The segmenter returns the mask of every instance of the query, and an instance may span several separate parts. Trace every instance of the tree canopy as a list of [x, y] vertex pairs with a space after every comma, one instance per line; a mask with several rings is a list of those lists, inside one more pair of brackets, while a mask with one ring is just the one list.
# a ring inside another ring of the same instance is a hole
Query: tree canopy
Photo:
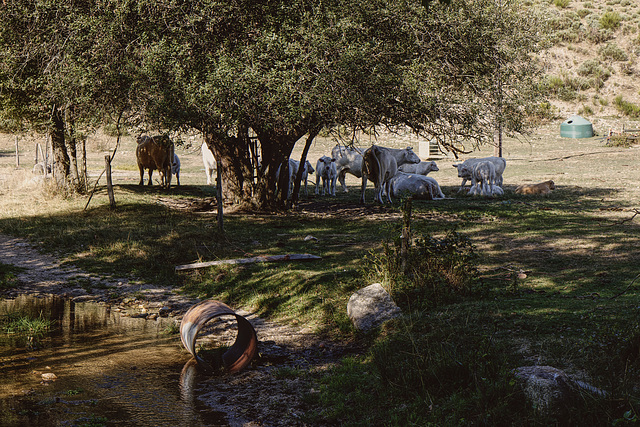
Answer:
[[[342, 0], [272, 2], [267, 0], [105, 0], [97, 1], [5, 0], [0, 8], [7, 21], [0, 28], [0, 117], [36, 126], [63, 127], [71, 107], [76, 124], [92, 124], [125, 111], [160, 129], [170, 131], [199, 130], [216, 157], [223, 162], [225, 193], [230, 200], [259, 207], [275, 206], [275, 170], [288, 157], [297, 141], [305, 135], [314, 136], [323, 126], [372, 131], [379, 127], [408, 128], [425, 137], [437, 139], [444, 150], [462, 151], [460, 141], [480, 143], [493, 134], [497, 120], [509, 131], [522, 132], [527, 104], [535, 99], [536, 67], [531, 55], [538, 47], [542, 36], [534, 14], [524, 21], [510, 0], [456, 0], [424, 3], [406, 0], [353, 2]], [[64, 112], [62, 125], [54, 120], [56, 111]]]

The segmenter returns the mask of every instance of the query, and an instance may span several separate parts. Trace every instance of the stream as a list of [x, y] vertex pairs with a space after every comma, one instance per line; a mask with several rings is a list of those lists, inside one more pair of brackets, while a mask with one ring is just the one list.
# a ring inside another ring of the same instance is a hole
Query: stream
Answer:
[[171, 317], [159, 317], [154, 320], [135, 317], [135, 313], [125, 315], [116, 308], [93, 302], [77, 302], [61, 297], [37, 297], [24, 295], [11, 299], [0, 299], [0, 317], [18, 313], [22, 316], [41, 317], [55, 321], [52, 330], [42, 337], [31, 339], [3, 331], [0, 335], [0, 425], [9, 427], [48, 426], [228, 426], [226, 414], [212, 410], [198, 399], [201, 375], [187, 351], [183, 348]]

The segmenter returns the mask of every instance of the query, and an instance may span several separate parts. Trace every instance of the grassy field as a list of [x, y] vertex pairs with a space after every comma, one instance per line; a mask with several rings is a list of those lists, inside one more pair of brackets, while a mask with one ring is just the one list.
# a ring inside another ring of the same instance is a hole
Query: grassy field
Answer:
[[[0, 232], [27, 238], [66, 261], [93, 272], [158, 284], [202, 297], [215, 297], [235, 306], [249, 307], [263, 316], [306, 327], [344, 339], [362, 339], [352, 329], [346, 314], [346, 301], [354, 291], [379, 279], [394, 294], [407, 316], [386, 326], [380, 334], [364, 337], [370, 349], [366, 354], [344, 361], [335, 370], [317, 377], [320, 393], [309, 396], [309, 421], [364, 425], [386, 420], [391, 424], [503, 424], [546, 425], [559, 422], [541, 417], [525, 405], [509, 374], [517, 366], [537, 364], [558, 367], [611, 393], [607, 399], [589, 400], [564, 417], [562, 425], [609, 424], [635, 408], [638, 385], [640, 281], [632, 282], [639, 272], [640, 147], [622, 148], [606, 146], [602, 138], [575, 139], [559, 138], [559, 122], [538, 128], [528, 140], [506, 140], [505, 197], [486, 199], [456, 194], [460, 182], [450, 156], [436, 159], [441, 171], [431, 173], [449, 198], [442, 201], [418, 201], [413, 204], [413, 235], [442, 238], [452, 230], [472, 242], [479, 281], [471, 292], [454, 292], [446, 300], [435, 300], [430, 292], [415, 291], [413, 300], [403, 299], [397, 282], [384, 279], [384, 242], [392, 249], [403, 217], [399, 203], [393, 206], [359, 205], [356, 178], [347, 181], [351, 191], [334, 197], [304, 196], [298, 210], [278, 215], [251, 213], [226, 215], [224, 235], [217, 232], [214, 208], [200, 202], [214, 196], [214, 188], [207, 185], [197, 143], [176, 149], [182, 161], [181, 186], [166, 190], [138, 186], [133, 137], [125, 139], [115, 158], [114, 179], [117, 208], [110, 211], [102, 180], [86, 212], [86, 197], [62, 197], [39, 185], [31, 172], [36, 139], [20, 138], [21, 164], [16, 168], [14, 136], [0, 136]], [[321, 256], [321, 261], [205, 269], [175, 274], [174, 266], [191, 262], [285, 253], [309, 253]], [[113, 140], [103, 135], [89, 137], [91, 176], [98, 177]], [[546, 197], [520, 196], [512, 192], [518, 184], [544, 181], [554, 179], [558, 189]], [[418, 141], [409, 136], [382, 135], [380, 145], [418, 147]], [[312, 161], [329, 152], [334, 142], [326, 137], [315, 144], [309, 156]], [[490, 147], [468, 156], [492, 155]], [[318, 240], [304, 241], [309, 234]]]

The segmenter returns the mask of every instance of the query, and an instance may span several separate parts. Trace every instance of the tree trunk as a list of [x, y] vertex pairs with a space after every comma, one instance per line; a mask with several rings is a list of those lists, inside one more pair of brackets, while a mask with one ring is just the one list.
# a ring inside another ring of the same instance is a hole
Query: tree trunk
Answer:
[[252, 197], [252, 176], [253, 178], [251, 159], [248, 142], [248, 136], [246, 133], [233, 137], [212, 132], [203, 132], [205, 142], [214, 155], [216, 161], [220, 161], [222, 180], [222, 190], [224, 201], [242, 205], [250, 202]]
[[70, 158], [70, 177], [73, 181], [75, 187], [79, 190], [80, 181], [77, 158], [77, 144], [75, 124], [74, 115], [74, 110], [71, 106], [67, 111], [66, 122], [68, 126], [69, 136], [67, 141], [68, 151]]
[[299, 198], [299, 191], [300, 191], [302, 175], [304, 170], [304, 166], [307, 160], [307, 157], [311, 144], [322, 128], [323, 126], [319, 125], [311, 129], [305, 144], [300, 160], [300, 166], [295, 180], [291, 202], [291, 206], [297, 205]]
[[65, 126], [63, 112], [55, 105], [53, 109], [52, 120], [51, 138], [53, 159], [53, 172], [58, 188], [65, 188], [68, 186], [70, 171], [70, 162], [65, 143]]

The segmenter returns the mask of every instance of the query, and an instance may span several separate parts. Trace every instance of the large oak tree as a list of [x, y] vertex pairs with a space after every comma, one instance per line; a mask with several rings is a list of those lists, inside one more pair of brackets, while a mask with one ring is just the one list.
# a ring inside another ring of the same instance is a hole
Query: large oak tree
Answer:
[[442, 3], [403, 0], [323, 1], [215, 0], [107, 0], [95, 1], [7, 0], [0, 5], [0, 13], [11, 18], [0, 28], [0, 114], [42, 125], [63, 136], [70, 110], [76, 123], [89, 123], [128, 110], [156, 127], [173, 131], [198, 129], [222, 165], [224, 193], [229, 201], [261, 208], [276, 208], [276, 168], [289, 157], [296, 142], [306, 135], [307, 145], [322, 127], [375, 131], [376, 127], [409, 128], [427, 138], [436, 138], [444, 150], [463, 151], [462, 141], [479, 144], [492, 136], [497, 123], [507, 131], [521, 131], [536, 72], [531, 57], [541, 37], [532, 12], [526, 21], [517, 19], [516, 6], [505, 0], [453, 0]]

